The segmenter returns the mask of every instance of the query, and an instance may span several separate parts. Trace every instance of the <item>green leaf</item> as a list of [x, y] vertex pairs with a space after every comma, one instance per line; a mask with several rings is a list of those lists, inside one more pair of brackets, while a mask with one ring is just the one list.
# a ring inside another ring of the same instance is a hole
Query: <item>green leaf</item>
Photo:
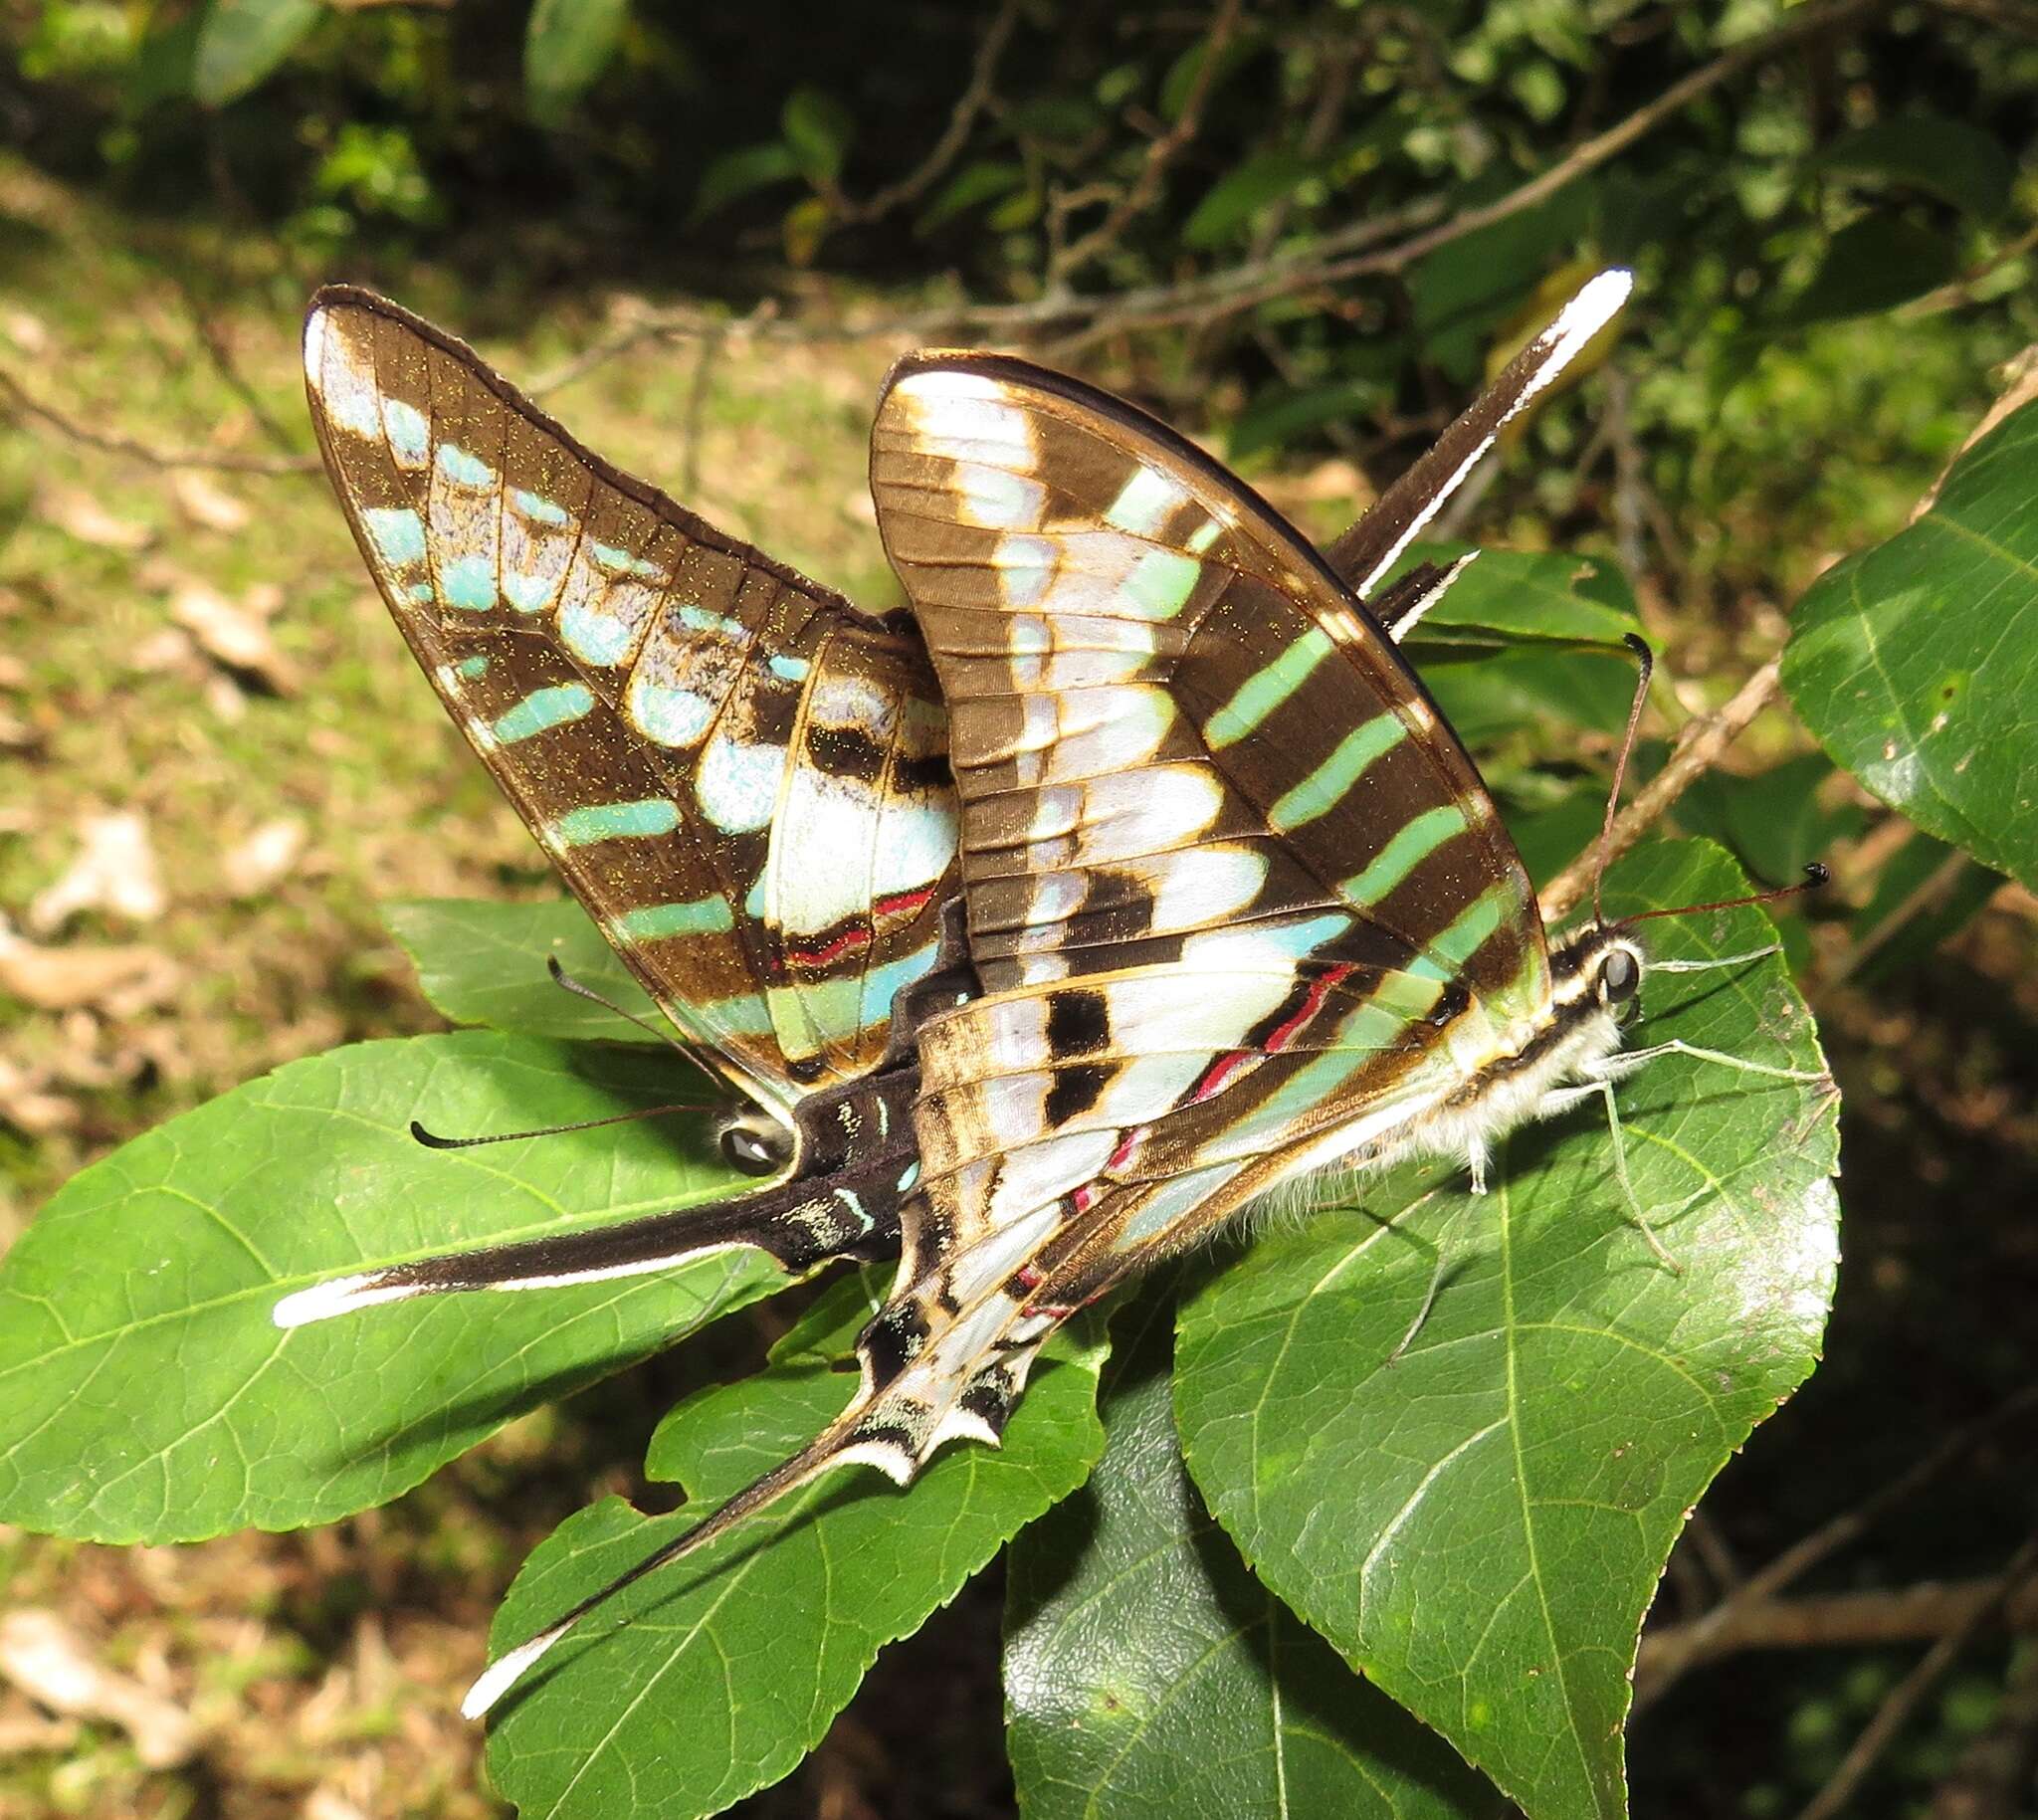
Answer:
[[1770, 332], [1799, 329], [1814, 324], [1879, 313], [1947, 283], [1959, 269], [1958, 249], [1945, 236], [1890, 213], [1866, 215], [1833, 235], [1820, 266], [1805, 286], [1771, 314], [1763, 325]]
[[[450, 1021], [564, 1041], [593, 1040], [655, 1044], [664, 1017], [582, 910], [574, 903], [514, 904], [458, 900], [416, 900], [384, 906], [382, 920], [410, 956], [427, 1000]], [[648, 1031], [552, 981], [546, 959], [556, 959], [567, 975], [653, 1024]]]
[[730, 203], [757, 190], [799, 177], [802, 173], [791, 147], [783, 142], [773, 141], [726, 151], [711, 161], [701, 178], [690, 218], [696, 223]]
[[925, 234], [958, 214], [1019, 188], [1025, 181], [1024, 167], [1015, 161], [979, 161], [965, 165], [951, 177], [920, 216], [916, 225], [916, 232]]
[[1221, 177], [1205, 195], [1183, 225], [1179, 236], [1188, 247], [1207, 250], [1219, 246], [1268, 205], [1288, 197], [1316, 169], [1316, 161], [1300, 153], [1277, 149], [1252, 156]]
[[855, 129], [854, 116], [842, 102], [819, 89], [802, 86], [789, 96], [781, 109], [781, 132], [799, 172], [813, 182], [832, 182], [838, 178]]
[[[1495, 1150], [1486, 1197], [1468, 1194], [1461, 1165], [1406, 1167], [1365, 1185], [1361, 1208], [1267, 1237], [1186, 1304], [1181, 1316], [1175, 1400], [1189, 1466], [1210, 1507], [1264, 1582], [1388, 1694], [1444, 1734], [1534, 1820], [1623, 1814], [1623, 1731], [1639, 1626], [1686, 1514], [1738, 1445], [1812, 1369], [1833, 1288], [1837, 1242], [1835, 1099], [1819, 1086], [1737, 1073], [1723, 1064], [1670, 1055], [1651, 1062], [1617, 1089], [1632, 1183], [1683, 1276], [1655, 1261], [1622, 1201], [1603, 1113], [1594, 1102], [1514, 1134]], [[1676, 1038], [1771, 1067], [1822, 1067], [1809, 1015], [1774, 957], [1719, 972], [1649, 975], [1631, 1049]], [[1719, 849], [1691, 843], [1644, 848], [1614, 872], [1606, 897], [1614, 914], [1728, 896], [1746, 885]], [[1757, 910], [1649, 923], [1646, 940], [1658, 957], [1717, 958], [1774, 942], [1773, 927]]]
[[[1478, 376], [1492, 332], [1528, 303], [1539, 281], [1552, 266], [1574, 257], [1587, 234], [1597, 188], [1589, 178], [1570, 182], [1545, 202], [1464, 236], [1427, 255], [1410, 271], [1407, 282], [1418, 336], [1425, 355], [1461, 384]], [[1498, 173], [1464, 191], [1460, 205], [1469, 207], [1491, 200], [1509, 185]]]
[[1905, 184], [1940, 198], [1981, 219], [1992, 219], [2008, 205], [2014, 174], [2013, 163], [1996, 135], [1969, 123], [1937, 114], [1906, 113], [1843, 133], [1823, 148], [1813, 162], [1819, 167], [1863, 173]]
[[[1615, 563], [1565, 552], [1484, 549], [1410, 634], [1406, 646], [1412, 653], [1452, 646], [1490, 645], [1495, 641], [1463, 634], [1498, 634], [1502, 642], [1541, 641], [1584, 642], [1619, 648], [1623, 637], [1641, 630], [1632, 592]], [[1445, 566], [1473, 546], [1468, 544], [1439, 542], [1412, 545], [1381, 585], [1387, 586], [1419, 561]]]
[[1348, 423], [1362, 419], [1389, 395], [1386, 385], [1362, 379], [1338, 381], [1298, 389], [1280, 385], [1258, 399], [1232, 423], [1226, 442], [1227, 457], [1235, 465], [1266, 449], [1286, 447], [1304, 435], [1328, 423]]
[[526, 31], [523, 66], [525, 92], [532, 118], [545, 126], [557, 126], [608, 65], [620, 43], [630, 0], [534, 0]]
[[[1171, 124], [1179, 120], [1197, 87], [1203, 67], [1210, 54], [1212, 40], [1206, 37], [1197, 41], [1177, 57], [1163, 78], [1157, 105], [1161, 118]], [[1249, 28], [1233, 32], [1222, 48], [1205, 94], [1206, 105], [1241, 67], [1264, 47], [1262, 33]]]
[[[915, 1632], [1022, 1527], [1081, 1484], [1104, 1443], [1094, 1404], [1104, 1349], [1065, 1332], [1049, 1345], [998, 1451], [966, 1444], [945, 1449], [908, 1492], [852, 1467], [826, 1477], [627, 1591], [554, 1652], [510, 1703], [489, 1741], [492, 1777], [527, 1820], [682, 1820], [714, 1812], [787, 1773], [826, 1731], [884, 1644]], [[492, 1631], [496, 1651], [512, 1646], [676, 1534], [806, 1442], [845, 1406], [857, 1377], [801, 1359], [688, 1400], [661, 1425], [646, 1460], [652, 1478], [686, 1481], [691, 1503], [675, 1516], [647, 1517], [613, 1498], [568, 1520], [534, 1552], [512, 1587]]]
[[1009, 1744], [1022, 1812], [1031, 1820], [1109, 1814], [1116, 1820], [1288, 1813], [1353, 1820], [1454, 1820], [1499, 1812], [1499, 1798], [1438, 1739], [1349, 1672], [1332, 1652], [1256, 1581], [1203, 1508], [1182, 1467], [1169, 1398], [1171, 1287], [1163, 1285], [1121, 1315], [1102, 1410], [1109, 1443], [1084, 1489], [1018, 1537], [1009, 1558], [1005, 1666]]
[[309, 32], [327, 10], [322, 0], [211, 0], [199, 31], [193, 75], [193, 96], [204, 106], [219, 107], [247, 93], [269, 76]]
[[519, 1413], [644, 1357], [708, 1318], [776, 1290], [785, 1279], [760, 1253], [728, 1252], [671, 1273], [540, 1293], [442, 1296], [281, 1332], [270, 1316], [280, 1297], [330, 1276], [479, 1244], [581, 1228], [731, 1191], [728, 1172], [676, 1151], [671, 1122], [633, 1124], [449, 1154], [423, 1148], [407, 1131], [413, 1116], [444, 1132], [481, 1133], [581, 1119], [668, 1097], [674, 1064], [624, 1052], [564, 1047], [484, 1032], [352, 1046], [289, 1066], [143, 1135], [71, 1180], [0, 1263], [0, 1520], [106, 1542], [196, 1540], [249, 1524], [276, 1530], [329, 1520], [395, 1497]]
[[1781, 676], [1794, 707], [1830, 754], [1879, 797], [1981, 862], [2038, 889], [2038, 745], [2030, 736], [2032, 702], [2038, 699], [2038, 404], [2011, 414], [1955, 462], [1931, 508], [1894, 538], [1836, 564], [1807, 589], [1794, 611]]

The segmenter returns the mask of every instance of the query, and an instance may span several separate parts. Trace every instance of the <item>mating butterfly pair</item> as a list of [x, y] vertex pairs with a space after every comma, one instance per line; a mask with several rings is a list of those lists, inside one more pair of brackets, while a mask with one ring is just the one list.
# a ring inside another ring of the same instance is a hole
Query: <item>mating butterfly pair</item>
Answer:
[[1068, 1314], [1303, 1171], [1463, 1154], [1479, 1180], [1489, 1140], [1516, 1122], [1597, 1094], [1642, 1055], [1616, 1056], [1618, 1011], [1639, 989], [1643, 952], [1625, 925], [1593, 922], [1552, 950], [1521, 863], [1474, 765], [1393, 644], [1469, 562], [1379, 583], [1511, 418], [1553, 381], [1625, 301], [1627, 274], [1594, 279], [1362, 521], [1322, 555], [1250, 490], [1164, 426], [1105, 394], [1016, 359], [915, 355], [887, 381], [873, 433], [872, 495], [911, 609], [876, 617], [729, 538], [591, 456], [458, 343], [366, 293], [321, 293], [306, 328], [307, 387], [326, 463], [379, 589], [445, 703], [579, 898], [703, 1065], [756, 1110], [723, 1129], [731, 1156], [785, 1164], [781, 1178], [747, 1196], [583, 1234], [437, 1258], [329, 1281], [278, 1304], [281, 1326], [439, 1291], [526, 1289], [662, 1269], [718, 1246], [757, 1245], [797, 1269], [834, 1255], [901, 1256], [892, 1296], [861, 1336], [862, 1387], [838, 1422], [688, 1533], [494, 1665], [467, 1697], [480, 1715], [595, 1603], [830, 1468], [862, 1460], [904, 1483], [949, 1438], [996, 1441], [1041, 1343]]

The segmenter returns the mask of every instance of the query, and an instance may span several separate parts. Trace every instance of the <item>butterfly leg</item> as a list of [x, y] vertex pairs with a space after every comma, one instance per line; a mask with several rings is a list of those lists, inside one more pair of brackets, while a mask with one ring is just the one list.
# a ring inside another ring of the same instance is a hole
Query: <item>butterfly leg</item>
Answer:
[[1824, 1070], [1795, 1070], [1754, 1063], [1734, 1055], [1690, 1044], [1680, 1039], [1672, 1039], [1643, 1049], [1617, 1053], [1590, 1065], [1589, 1073], [1603, 1081], [1619, 1080], [1651, 1061], [1673, 1054], [1730, 1067], [1739, 1072], [1772, 1079], [1805, 1083], [1823, 1082], [1829, 1078]]
[[[1684, 1275], [1685, 1266], [1660, 1242], [1644, 1210], [1628, 1170], [1623, 1130], [1610, 1079], [1601, 1079], [1552, 1091], [1539, 1102], [1534, 1112], [1538, 1117], [1557, 1112], [1595, 1096], [1602, 1100], [1608, 1120], [1616, 1172], [1632, 1220], [1660, 1263], [1677, 1275]], [[1660, 1051], [1638, 1051], [1608, 1060], [1636, 1063]], [[1603, 1064], [1594, 1066], [1594, 1073], [1601, 1073]]]

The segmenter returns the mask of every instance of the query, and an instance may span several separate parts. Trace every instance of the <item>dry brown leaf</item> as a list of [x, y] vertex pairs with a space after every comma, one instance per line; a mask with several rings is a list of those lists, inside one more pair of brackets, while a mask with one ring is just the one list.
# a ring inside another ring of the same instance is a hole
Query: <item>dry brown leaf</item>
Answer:
[[228, 851], [222, 860], [222, 872], [230, 894], [237, 898], [253, 898], [267, 893], [294, 869], [306, 844], [306, 828], [303, 821], [292, 816], [268, 821]]
[[170, 615], [215, 661], [242, 676], [255, 679], [276, 695], [290, 695], [299, 687], [296, 670], [275, 645], [264, 618], [234, 603], [204, 582], [189, 579], [179, 584], [171, 596]]
[[155, 532], [147, 525], [113, 516], [95, 494], [82, 489], [45, 486], [39, 501], [39, 514], [75, 539], [95, 546], [137, 553], [153, 540]]
[[196, 660], [195, 646], [189, 636], [174, 627], [164, 627], [142, 639], [127, 651], [127, 662], [133, 670], [150, 674], [182, 668]]
[[208, 477], [194, 470], [181, 470], [171, 476], [170, 490], [179, 508], [190, 521], [202, 528], [228, 533], [238, 532], [246, 527], [252, 516], [251, 508], [240, 499], [227, 493]]
[[0, 992], [42, 1010], [94, 1009], [122, 1017], [164, 1001], [174, 992], [181, 976], [174, 962], [154, 948], [139, 944], [96, 947], [38, 946], [0, 927]]
[[80, 910], [100, 909], [132, 921], [143, 922], [159, 917], [168, 903], [145, 822], [137, 812], [121, 812], [85, 818], [81, 828], [82, 852], [67, 872], [32, 901], [25, 919], [31, 931], [47, 935]]
[[77, 1125], [81, 1115], [79, 1108], [69, 1099], [48, 1091], [52, 1081], [47, 1070], [21, 1067], [0, 1054], [0, 1119], [31, 1136], [41, 1136]]
[[36, 1702], [58, 1714], [109, 1720], [128, 1732], [143, 1766], [169, 1769], [190, 1760], [199, 1748], [199, 1729], [184, 1711], [101, 1663], [83, 1638], [52, 1611], [23, 1608], [0, 1616], [0, 1673]]

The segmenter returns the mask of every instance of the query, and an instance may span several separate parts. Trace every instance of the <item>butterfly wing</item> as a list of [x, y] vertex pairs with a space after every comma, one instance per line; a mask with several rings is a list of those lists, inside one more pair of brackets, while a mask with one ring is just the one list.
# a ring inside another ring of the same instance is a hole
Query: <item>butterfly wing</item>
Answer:
[[377, 588], [443, 702], [577, 897], [701, 1060], [732, 1087], [787, 1118], [801, 1095], [855, 1078], [883, 1054], [895, 990], [931, 966], [952, 863], [954, 811], [943, 755], [941, 708], [917, 639], [724, 534], [589, 454], [457, 341], [372, 294], [336, 287], [313, 300], [305, 338], [307, 393], [326, 465]]

